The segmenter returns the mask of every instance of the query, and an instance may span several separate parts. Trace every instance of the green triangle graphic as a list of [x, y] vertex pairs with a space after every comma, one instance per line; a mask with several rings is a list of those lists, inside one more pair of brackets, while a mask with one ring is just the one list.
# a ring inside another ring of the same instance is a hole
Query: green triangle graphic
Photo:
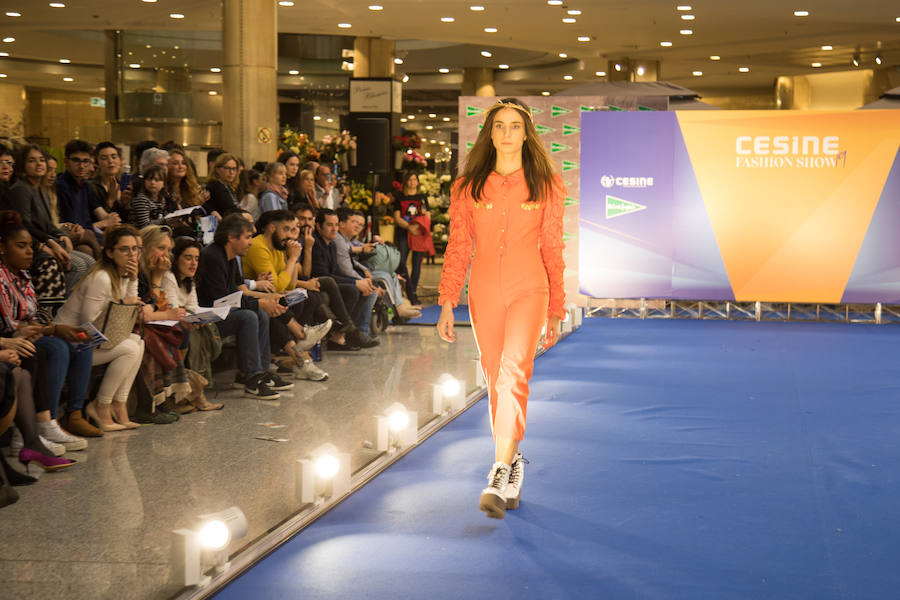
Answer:
[[571, 146], [566, 145], [555, 142], [551, 142], [551, 153], [554, 153], [571, 149]]
[[571, 161], [564, 160], [562, 163], [562, 171], [564, 172], [577, 169], [580, 167], [579, 163]]
[[474, 143], [472, 142], [466, 142], [466, 151], [471, 150], [471, 149], [474, 145]]
[[478, 131], [480, 132], [483, 128], [483, 123], [479, 123], [478, 126]]
[[534, 114], [539, 114], [545, 111], [542, 110], [544, 109], [534, 108], [536, 107], [531, 107], [531, 112], [534, 116]]
[[654, 109], [652, 108], [641, 105], [638, 106], [638, 111], [654, 111]]
[[542, 135], [549, 132], [555, 131], [555, 129], [554, 128], [550, 128], [540, 124], [536, 124], [535, 126], [539, 134]]
[[480, 108], [471, 106], [467, 106], [467, 117], [470, 117], [485, 113], [485, 110]]
[[596, 108], [588, 106], [582, 105], [581, 104], [580, 111], [583, 112], [592, 112], [596, 111]]
[[551, 117], [555, 117], [572, 112], [571, 110], [566, 108], [553, 105], [551, 108]]
[[565, 136], [575, 134], [580, 132], [580, 128], [567, 124], [563, 124], [563, 135]]
[[610, 105], [609, 108], [610, 111], [618, 112], [625, 111], [625, 109], [623, 108], [612, 105]]
[[606, 198], [606, 220], [646, 209], [646, 206], [607, 195]]
[[579, 200], [575, 198], [570, 197], [566, 197], [565, 200], [564, 205], [566, 206], [570, 206], [575, 205], [579, 203]]
[[563, 241], [566, 242], [573, 240], [576, 236], [573, 234], [564, 231], [563, 236]]

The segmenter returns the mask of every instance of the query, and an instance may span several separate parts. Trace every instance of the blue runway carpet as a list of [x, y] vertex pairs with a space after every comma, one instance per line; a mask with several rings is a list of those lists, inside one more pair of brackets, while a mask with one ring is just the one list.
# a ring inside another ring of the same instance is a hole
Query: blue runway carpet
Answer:
[[[436, 325], [441, 313], [441, 307], [436, 304], [423, 307], [421, 316], [408, 322], [411, 324], [422, 325]], [[470, 318], [468, 306], [464, 305], [460, 305], [453, 309], [455, 324], [466, 325], [470, 325]]]
[[897, 357], [900, 327], [881, 326], [588, 319], [583, 328], [537, 361], [523, 451], [529, 459], [521, 506], [502, 521], [488, 520], [476, 507], [493, 455], [484, 400], [221, 592], [220, 598], [379, 598], [576, 598], [621, 599], [896, 598], [900, 593], [900, 569], [896, 568], [900, 535], [900, 434]]

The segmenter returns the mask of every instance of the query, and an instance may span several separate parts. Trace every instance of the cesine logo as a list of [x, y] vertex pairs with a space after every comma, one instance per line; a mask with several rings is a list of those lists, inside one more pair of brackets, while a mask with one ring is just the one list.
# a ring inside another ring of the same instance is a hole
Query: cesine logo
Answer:
[[605, 188], [611, 188], [615, 186], [625, 188], [643, 188], [652, 187], [654, 184], [654, 178], [645, 176], [641, 177], [619, 177], [608, 175], [602, 175], [600, 181], [601, 185]]

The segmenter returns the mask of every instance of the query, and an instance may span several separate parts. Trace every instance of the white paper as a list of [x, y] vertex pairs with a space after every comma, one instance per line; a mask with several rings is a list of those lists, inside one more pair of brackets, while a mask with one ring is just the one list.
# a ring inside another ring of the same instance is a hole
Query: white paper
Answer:
[[147, 322], [151, 325], [156, 325], [168, 327], [172, 327], [178, 324], [178, 320], [158, 320], [154, 321]]
[[220, 307], [225, 306], [238, 309], [241, 307], [241, 300], [243, 293], [241, 290], [235, 292], [222, 297], [214, 301], [213, 307]]
[[288, 292], [283, 296], [288, 307], [292, 306], [301, 302], [305, 300], [308, 296], [307, 291], [302, 288], [296, 288]]
[[228, 317], [231, 307], [226, 305], [217, 307], [199, 307], [197, 312], [193, 314], [188, 314], [183, 321], [190, 323], [203, 324], [221, 321]]
[[87, 349], [97, 347], [108, 341], [107, 337], [95, 327], [92, 323], [89, 322], [82, 325], [81, 327], [85, 332], [87, 336], [86, 340], [77, 344], [71, 344], [79, 351]]
[[166, 220], [190, 215], [200, 207], [196, 206], [192, 206], [175, 211], [164, 216], [165, 221]]

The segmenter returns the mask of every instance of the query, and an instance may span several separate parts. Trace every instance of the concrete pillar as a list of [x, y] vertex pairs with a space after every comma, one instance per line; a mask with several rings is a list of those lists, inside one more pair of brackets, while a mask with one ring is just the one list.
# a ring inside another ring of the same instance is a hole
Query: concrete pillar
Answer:
[[276, 158], [278, 133], [277, 110], [277, 0], [223, 0], [223, 86], [224, 90], [223, 143], [225, 150], [240, 156], [248, 167], [257, 161], [272, 161]]
[[0, 137], [21, 137], [25, 135], [26, 92], [24, 86], [4, 83], [0, 85]]
[[360, 78], [370, 77], [377, 78], [389, 78], [394, 76], [394, 63], [395, 41], [371, 37], [357, 37], [354, 41], [354, 65], [353, 78]]
[[494, 73], [492, 69], [488, 68], [465, 68], [463, 72], [463, 82], [461, 91], [461, 95], [466, 96], [495, 96], [496, 94], [494, 83]]
[[43, 91], [32, 88], [26, 88], [26, 103], [24, 132], [25, 136], [43, 136]]
[[123, 92], [122, 85], [122, 80], [119, 74], [121, 59], [121, 42], [120, 38], [121, 32], [116, 30], [105, 30], [104, 63], [104, 80], [106, 108], [105, 106], [107, 124], [119, 120], [119, 111], [118, 102]]

